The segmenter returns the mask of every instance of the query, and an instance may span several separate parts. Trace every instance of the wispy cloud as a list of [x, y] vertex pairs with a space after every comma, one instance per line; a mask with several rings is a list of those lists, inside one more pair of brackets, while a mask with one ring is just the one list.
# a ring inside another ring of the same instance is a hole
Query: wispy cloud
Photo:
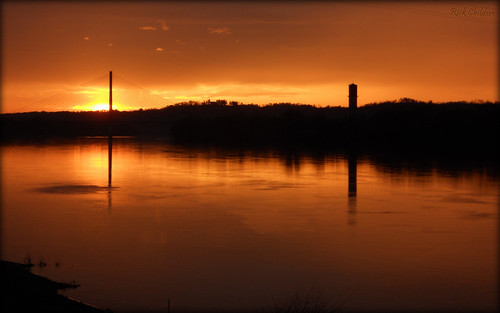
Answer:
[[208, 28], [209, 33], [212, 34], [227, 35], [231, 34], [231, 32], [228, 27], [220, 27], [216, 28]]
[[159, 23], [159, 27], [154, 26], [150, 25], [146, 25], [142, 26], [139, 27], [140, 30], [149, 31], [155, 31], [159, 29], [164, 30], [162, 31], [167, 31], [169, 30], [169, 26], [167, 25], [165, 20], [161, 19], [158, 19], [157, 22]]
[[179, 100], [204, 100], [212, 98], [243, 101], [249, 103], [255, 101], [263, 103], [272, 102], [277, 98], [283, 101], [299, 102], [296, 97], [303, 95], [309, 96], [314, 92], [311, 88], [285, 85], [249, 84], [237, 84], [227, 83], [229, 84], [210, 85], [200, 84], [193, 88], [181, 88], [176, 90], [162, 91], [154, 91], [154, 94], [158, 95], [166, 99]]
[[140, 27], [139, 28], [139, 29], [149, 31], [149, 30], [153, 31], [157, 29], [156, 27], [152, 26], [142, 26]]
[[158, 21], [160, 24], [160, 26], [163, 31], [167, 31], [169, 30], [169, 26], [167, 25], [165, 20], [161, 19], [158, 19]]

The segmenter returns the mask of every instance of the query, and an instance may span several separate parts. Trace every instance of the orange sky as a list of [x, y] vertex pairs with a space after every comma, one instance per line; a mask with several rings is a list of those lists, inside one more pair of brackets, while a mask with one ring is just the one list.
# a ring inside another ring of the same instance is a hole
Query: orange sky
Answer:
[[[42, 109], [37, 104], [52, 95], [78, 87], [82, 83], [104, 75], [109, 71], [166, 99], [170, 104], [190, 100], [223, 99], [260, 104], [288, 102], [322, 105], [347, 105], [347, 84], [358, 83], [359, 104], [409, 97], [425, 101], [482, 100], [498, 101], [498, 5], [494, 2], [374, 2], [325, 1], [316, 3], [295, 1], [267, 2], [234, 1], [218, 2], [119, 2], [101, 3], [80, 1], [68, 3], [58, 2], [9, 2], [2, 3], [2, 112], [24, 111], [28, 108]], [[70, 109], [76, 105], [56, 102], [50, 109]], [[94, 103], [80, 104], [89, 107], [103, 101], [93, 99]]]

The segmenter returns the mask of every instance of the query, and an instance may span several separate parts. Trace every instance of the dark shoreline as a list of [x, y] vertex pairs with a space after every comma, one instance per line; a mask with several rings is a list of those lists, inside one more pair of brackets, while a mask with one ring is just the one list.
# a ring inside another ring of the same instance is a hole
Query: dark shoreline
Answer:
[[[371, 150], [397, 150], [411, 153], [448, 152], [463, 154], [479, 152], [488, 155], [498, 155], [500, 150], [500, 103], [477, 103], [455, 102], [437, 104], [402, 98], [399, 102], [387, 102], [362, 106], [353, 111], [343, 107], [319, 107], [286, 103], [274, 104], [266, 106], [186, 103], [155, 110], [123, 111], [113, 111], [111, 124], [113, 136], [134, 136], [144, 139], [158, 139], [184, 145], [206, 145], [237, 148], [265, 148], [274, 147], [307, 150], [331, 150], [355, 148]], [[109, 132], [109, 112], [30, 112], [24, 113], [0, 114], [1, 136], [3, 143], [20, 140], [43, 141], [51, 139], [65, 139], [81, 136], [107, 136]]]
[[0, 271], [2, 279], [1, 286], [1, 306], [2, 312], [72, 312], [87, 313], [112, 312], [108, 310], [103, 310], [68, 297], [59, 294], [58, 291], [70, 288], [76, 288], [80, 285], [69, 283], [64, 283], [53, 281], [47, 278], [34, 274], [30, 270], [32, 265], [12, 262], [0, 260]]

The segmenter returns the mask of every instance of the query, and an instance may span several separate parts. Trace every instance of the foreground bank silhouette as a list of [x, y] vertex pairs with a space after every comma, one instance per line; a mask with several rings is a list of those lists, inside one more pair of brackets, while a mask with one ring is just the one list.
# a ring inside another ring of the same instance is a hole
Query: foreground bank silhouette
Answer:
[[70, 312], [89, 313], [112, 312], [108, 310], [102, 310], [92, 306], [59, 294], [57, 291], [79, 287], [80, 286], [72, 283], [62, 283], [53, 281], [41, 276], [34, 274], [30, 271], [30, 264], [22, 264], [0, 260], [0, 271], [2, 275], [1, 290], [1, 304], [2, 312]]

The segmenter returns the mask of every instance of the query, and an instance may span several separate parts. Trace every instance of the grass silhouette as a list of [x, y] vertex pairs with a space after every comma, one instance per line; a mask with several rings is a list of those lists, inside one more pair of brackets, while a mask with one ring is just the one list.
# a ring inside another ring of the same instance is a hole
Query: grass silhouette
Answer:
[[333, 303], [325, 297], [321, 289], [314, 285], [313, 284], [307, 292], [301, 292], [297, 291], [289, 297], [283, 298], [277, 298], [273, 299], [273, 305], [266, 311], [269, 313], [334, 313], [339, 311], [342, 307], [343, 303], [339, 301]]

